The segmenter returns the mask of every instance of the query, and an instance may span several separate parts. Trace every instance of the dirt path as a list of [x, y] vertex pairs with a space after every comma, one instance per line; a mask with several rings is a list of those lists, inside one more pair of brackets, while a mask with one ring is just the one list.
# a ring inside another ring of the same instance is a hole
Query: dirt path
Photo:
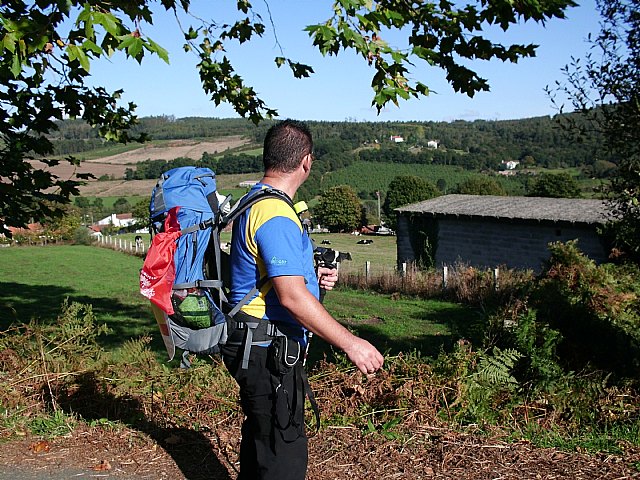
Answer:
[[[335, 428], [328, 427], [310, 439], [310, 464], [307, 478], [317, 480], [360, 479], [374, 480], [381, 479], [443, 479], [456, 480], [499, 479], [640, 479], [640, 448], [630, 448], [622, 455], [595, 455], [538, 448], [527, 442], [511, 443], [441, 430], [424, 429], [402, 442], [388, 440], [379, 435], [362, 436], [360, 431], [349, 427]], [[233, 425], [219, 426], [217, 431], [199, 432], [183, 429], [156, 430], [151, 435], [128, 429], [117, 431], [94, 429], [84, 429], [48, 442], [47, 447], [38, 449], [38, 439], [25, 439], [4, 444], [0, 452], [0, 479], [24, 480], [39, 479], [98, 478], [220, 480], [233, 480], [236, 476], [238, 425], [233, 421]]]

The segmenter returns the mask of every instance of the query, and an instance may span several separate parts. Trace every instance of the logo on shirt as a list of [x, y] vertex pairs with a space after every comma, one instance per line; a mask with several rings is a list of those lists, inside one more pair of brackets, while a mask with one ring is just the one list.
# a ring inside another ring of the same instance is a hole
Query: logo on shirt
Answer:
[[274, 255], [270, 261], [271, 265], [285, 265], [287, 264], [287, 260], [278, 258], [275, 256]]

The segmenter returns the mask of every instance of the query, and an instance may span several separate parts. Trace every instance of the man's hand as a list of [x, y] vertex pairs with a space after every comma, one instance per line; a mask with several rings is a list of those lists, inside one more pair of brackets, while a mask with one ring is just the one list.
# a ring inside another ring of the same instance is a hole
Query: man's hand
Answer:
[[377, 349], [367, 341], [356, 336], [354, 336], [350, 345], [344, 350], [352, 363], [364, 374], [372, 374], [382, 367], [384, 359], [383, 357]]
[[338, 279], [338, 272], [336, 268], [318, 267], [318, 280], [320, 288], [327, 290], [332, 290], [336, 283]]
[[270, 278], [281, 305], [288, 310], [291, 314], [300, 324], [332, 345], [345, 352], [350, 359], [363, 374], [374, 374], [382, 365], [384, 360], [379, 351], [367, 341], [354, 335], [334, 319], [311, 293], [307, 290], [304, 278], [300, 276], [279, 276]]

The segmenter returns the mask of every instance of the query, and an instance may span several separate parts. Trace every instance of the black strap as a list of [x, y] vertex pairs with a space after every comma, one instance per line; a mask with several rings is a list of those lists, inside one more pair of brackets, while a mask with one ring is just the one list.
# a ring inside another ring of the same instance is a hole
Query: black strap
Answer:
[[[312, 390], [310, 386], [307, 373], [301, 360], [295, 367], [296, 373], [296, 389], [297, 395], [296, 406], [296, 410], [300, 409], [303, 410], [304, 406], [305, 397], [309, 398], [310, 403], [313, 410], [316, 421], [316, 433], [319, 432], [321, 419], [320, 418], [320, 410]], [[302, 412], [302, 418], [304, 418], [304, 414]]]
[[[241, 368], [245, 370], [248, 369], [250, 353], [252, 347], [271, 340], [276, 337], [286, 335], [278, 329], [276, 325], [267, 320], [254, 317], [241, 311], [238, 307], [240, 303], [231, 310], [234, 314], [226, 313], [227, 321], [227, 329], [229, 333], [227, 344], [234, 345], [242, 345], [242, 357]], [[242, 341], [238, 337], [238, 331], [244, 331]], [[231, 306], [224, 304], [225, 310]]]
[[241, 214], [256, 203], [268, 198], [276, 198], [281, 200], [288, 204], [295, 212], [295, 208], [291, 199], [286, 193], [278, 189], [271, 187], [266, 187], [254, 193], [245, 195], [232, 209], [226, 216], [221, 217], [220, 226], [221, 229], [225, 227], [235, 220]]

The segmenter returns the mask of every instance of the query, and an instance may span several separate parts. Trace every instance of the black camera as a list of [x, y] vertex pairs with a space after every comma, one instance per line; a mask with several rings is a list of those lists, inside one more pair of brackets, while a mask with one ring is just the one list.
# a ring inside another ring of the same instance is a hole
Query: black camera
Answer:
[[350, 252], [340, 252], [336, 250], [328, 248], [322, 247], [316, 247], [314, 250], [314, 260], [317, 267], [336, 268], [338, 263], [347, 260], [352, 260]]

